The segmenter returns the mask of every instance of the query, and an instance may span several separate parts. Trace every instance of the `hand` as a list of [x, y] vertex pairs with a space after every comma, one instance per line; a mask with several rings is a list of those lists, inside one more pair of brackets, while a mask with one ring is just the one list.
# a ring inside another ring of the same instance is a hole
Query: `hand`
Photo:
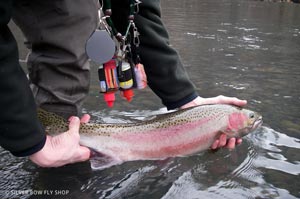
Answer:
[[79, 131], [80, 123], [87, 123], [91, 117], [89, 115], [85, 114], [80, 121], [78, 117], [72, 117], [69, 119], [70, 123], [69, 126], [69, 130], [63, 133], [53, 137], [47, 135], [46, 142], [43, 148], [39, 151], [29, 157], [31, 161], [38, 165], [42, 167], [57, 167], [72, 163], [85, 161], [89, 159], [90, 155], [90, 151], [87, 147], [79, 146]]
[[[198, 97], [192, 101], [186, 104], [181, 107], [182, 109], [199, 105], [214, 104], [230, 104], [238, 106], [244, 106], [248, 103], [247, 102], [246, 100], [241, 100], [237, 98], [233, 97], [228, 97], [220, 95], [219, 96], [210, 98], [206, 98]], [[226, 147], [229, 149], [234, 149], [236, 145], [242, 143], [242, 139], [240, 138], [230, 138], [228, 141], [225, 133], [221, 134], [220, 138], [218, 139], [212, 144], [211, 149], [216, 149], [222, 147]]]
[[200, 105], [215, 104], [230, 104], [238, 106], [244, 106], [248, 103], [247, 102], [246, 100], [241, 100], [235, 97], [229, 97], [221, 95], [220, 95], [216, 97], [207, 98], [203, 98], [198, 96], [197, 98], [190, 102], [186, 104], [179, 108], [182, 108], [180, 109], [191, 107]]

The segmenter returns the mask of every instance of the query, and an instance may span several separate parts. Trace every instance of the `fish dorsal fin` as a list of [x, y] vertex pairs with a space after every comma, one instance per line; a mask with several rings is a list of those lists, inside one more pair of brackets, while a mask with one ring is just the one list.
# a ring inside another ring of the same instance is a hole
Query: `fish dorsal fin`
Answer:
[[111, 167], [111, 166], [118, 165], [123, 163], [123, 161], [115, 158], [111, 156], [98, 152], [94, 151], [91, 148], [91, 159], [90, 157], [91, 168], [94, 170], [100, 170]]

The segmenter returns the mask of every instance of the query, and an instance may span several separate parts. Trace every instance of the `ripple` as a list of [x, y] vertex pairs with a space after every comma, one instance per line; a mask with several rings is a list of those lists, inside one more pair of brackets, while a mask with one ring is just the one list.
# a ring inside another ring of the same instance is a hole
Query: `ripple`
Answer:
[[193, 36], [197, 36], [197, 33], [189, 32], [188, 32], [185, 34]]
[[281, 133], [266, 127], [262, 127], [260, 133], [255, 134], [255, 136], [251, 138], [254, 139], [254, 142], [257, 147], [259, 146], [258, 151], [259, 149], [259, 155], [256, 159], [254, 163], [255, 166], [279, 171], [287, 173], [293, 175], [300, 175], [300, 164], [298, 159], [293, 159], [293, 157], [287, 157], [283, 155], [288, 153], [283, 153], [283, 151], [295, 149], [300, 149], [300, 139], [294, 138]]
[[26, 198], [30, 196], [31, 187], [34, 177], [35, 176], [31, 174], [31, 172], [25, 170], [25, 165], [27, 161], [23, 158], [17, 158], [13, 156], [8, 152], [4, 150], [0, 147], [1, 166], [0, 173], [1, 178], [0, 179], [0, 198]]
[[114, 185], [106, 190], [102, 191], [102, 196], [99, 198], [116, 198], [116, 199], [120, 198], [124, 198], [128, 197], [128, 195], [132, 194], [138, 187], [140, 182], [143, 180], [146, 174], [152, 171], [157, 167], [154, 166], [146, 166], [132, 173], [127, 174], [125, 177], [118, 182], [115, 182]]
[[166, 107], [164, 107], [157, 110], [145, 110], [125, 111], [112, 110], [108, 111], [90, 111], [89, 114], [93, 117], [95, 122], [106, 123], [129, 123], [152, 119], [158, 115], [160, 115], [166, 113], [172, 112], [172, 110], [168, 111]]
[[253, 28], [241, 27], [236, 27], [238, 26], [234, 27], [235, 29], [242, 30], [246, 32], [254, 31], [259, 30], [257, 28]]
[[222, 86], [231, 88], [237, 90], [244, 90], [246, 89], [251, 85], [243, 83], [234, 84], [230, 84], [222, 82], [217, 82], [214, 84], [218, 85], [222, 85]]
[[247, 45], [246, 49], [253, 49], [254, 50], [262, 48], [258, 45]]
[[228, 31], [229, 30], [221, 29], [216, 30], [219, 32], [227, 33]]

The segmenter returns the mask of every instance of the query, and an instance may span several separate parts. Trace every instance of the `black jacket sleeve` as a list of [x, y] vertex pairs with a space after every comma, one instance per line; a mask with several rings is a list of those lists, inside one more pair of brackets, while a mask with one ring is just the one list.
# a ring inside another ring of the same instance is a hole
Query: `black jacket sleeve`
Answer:
[[[178, 54], [169, 44], [169, 37], [166, 28], [165, 28], [161, 19], [160, 0], [143, 0], [139, 7], [139, 12], [135, 18], [135, 22], [140, 33], [140, 55], [146, 71], [149, 86], [161, 99], [163, 104], [167, 106], [168, 109], [172, 109], [177, 108], [193, 100], [198, 96], [193, 85], [188, 76], [183, 66]], [[112, 0], [112, 11], [113, 15], [112, 17], [116, 27], [120, 31], [124, 31], [126, 27], [128, 12], [123, 10], [128, 10], [128, 3], [127, 6], [124, 0]]]
[[7, 25], [11, 17], [12, 7], [12, 0], [0, 1], [0, 108], [1, 112], [0, 117], [0, 145], [4, 148], [8, 150], [13, 154], [17, 156], [25, 156], [30, 155], [40, 150], [44, 146], [46, 138], [42, 127], [37, 118], [36, 108], [32, 93], [29, 87], [28, 81], [24, 72], [20, 66], [18, 60], [18, 51], [16, 42]]

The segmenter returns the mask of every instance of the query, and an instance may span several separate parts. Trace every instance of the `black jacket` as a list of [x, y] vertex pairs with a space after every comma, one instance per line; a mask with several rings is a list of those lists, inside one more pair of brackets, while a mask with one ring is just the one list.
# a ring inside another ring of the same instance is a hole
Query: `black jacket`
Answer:
[[[178, 53], [169, 45], [169, 36], [162, 22], [161, 17], [160, 0], [142, 0], [142, 2], [139, 6], [139, 11], [135, 18], [135, 22], [140, 34], [140, 55], [146, 71], [148, 83], [150, 87], [160, 98], [165, 106], [169, 109], [175, 109], [191, 101], [197, 97], [194, 87], [184, 69]], [[128, 21], [127, 20], [129, 3], [128, 0], [111, 0], [112, 4], [112, 19], [118, 31], [124, 33], [126, 29]]]
[[19, 64], [18, 59], [18, 51], [16, 42], [7, 25], [11, 17], [12, 7], [12, 0], [0, 1], [0, 108], [1, 112], [0, 117], [0, 145], [4, 148], [8, 150], [13, 154], [17, 156], [24, 156], [32, 154], [40, 150], [44, 146], [45, 140], [45, 134], [37, 118], [36, 107], [26, 76]]

